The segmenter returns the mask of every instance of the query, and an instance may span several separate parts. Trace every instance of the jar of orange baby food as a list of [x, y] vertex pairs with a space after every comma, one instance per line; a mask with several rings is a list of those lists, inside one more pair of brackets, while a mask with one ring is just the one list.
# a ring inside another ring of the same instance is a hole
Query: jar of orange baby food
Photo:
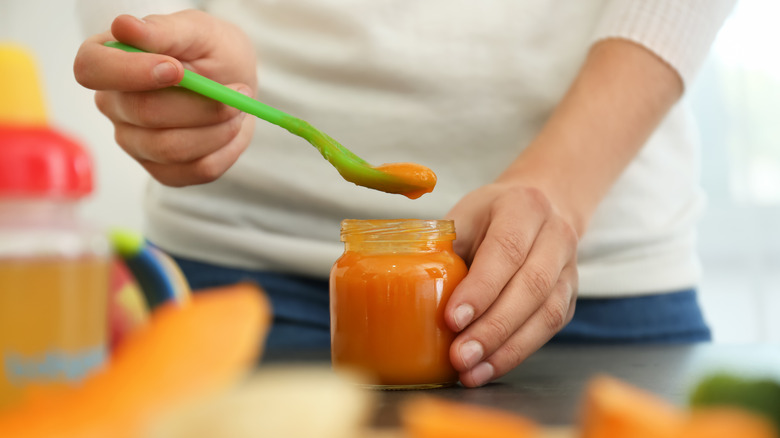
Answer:
[[340, 239], [345, 243], [345, 251], [332, 268], [330, 278], [331, 339], [332, 362], [335, 369], [357, 369], [372, 378], [377, 387], [385, 389], [415, 389], [448, 386], [457, 382], [458, 374], [449, 361], [449, 348], [456, 334], [447, 327], [444, 318], [444, 308], [454, 288], [467, 273], [464, 261], [453, 251], [454, 223], [448, 220], [403, 220], [343, 220]]

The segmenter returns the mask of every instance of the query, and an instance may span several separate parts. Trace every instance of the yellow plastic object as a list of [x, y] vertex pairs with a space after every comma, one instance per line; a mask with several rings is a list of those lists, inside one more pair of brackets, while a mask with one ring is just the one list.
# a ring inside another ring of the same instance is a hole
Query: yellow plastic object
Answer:
[[47, 124], [47, 120], [43, 96], [41, 89], [36, 64], [30, 52], [22, 46], [11, 43], [0, 43], [0, 125], [29, 126], [43, 126]]

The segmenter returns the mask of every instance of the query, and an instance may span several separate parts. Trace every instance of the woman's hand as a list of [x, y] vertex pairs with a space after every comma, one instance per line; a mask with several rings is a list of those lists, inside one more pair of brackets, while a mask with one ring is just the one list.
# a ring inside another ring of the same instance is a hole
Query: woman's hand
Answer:
[[543, 345], [572, 319], [577, 291], [576, 251], [578, 239], [574, 228], [561, 216], [541, 190], [517, 184], [499, 182], [475, 190], [462, 199], [447, 215], [456, 221], [458, 236], [454, 247], [470, 266], [469, 274], [458, 286], [449, 300], [445, 314], [450, 328], [461, 332], [452, 345], [449, 359], [460, 374], [461, 383], [470, 387], [479, 386], [508, 372]]
[[[257, 86], [255, 53], [249, 40], [237, 27], [197, 10], [189, 10], [167, 15], [151, 15], [142, 20], [126, 15], [116, 17], [110, 31], [90, 37], [81, 46], [73, 64], [76, 80], [85, 87], [96, 90], [95, 99], [98, 109], [114, 123], [116, 142], [161, 183], [172, 186], [182, 186], [210, 182], [222, 175], [236, 160], [249, 144], [254, 127], [254, 119], [235, 109], [180, 88], [171, 88], [182, 79], [185, 67], [253, 97]], [[127, 53], [114, 48], [105, 47], [102, 43], [115, 39], [151, 53]]]
[[646, 48], [626, 40], [608, 39], [594, 44], [571, 87], [534, 140], [525, 148], [496, 181], [467, 195], [449, 213], [457, 228], [456, 250], [470, 265], [470, 271], [453, 293], [446, 310], [447, 323], [454, 330], [461, 331], [450, 349], [450, 358], [465, 386], [479, 386], [506, 373], [543, 345], [572, 318], [578, 283], [576, 265], [577, 243], [599, 203], [683, 91], [681, 79], [675, 70]]

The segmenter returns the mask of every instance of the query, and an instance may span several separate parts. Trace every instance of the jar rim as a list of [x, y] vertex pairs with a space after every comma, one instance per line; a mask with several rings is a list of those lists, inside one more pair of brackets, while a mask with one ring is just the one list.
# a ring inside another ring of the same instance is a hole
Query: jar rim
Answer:
[[453, 220], [431, 219], [346, 219], [341, 222], [341, 241], [353, 240], [389, 241], [442, 240], [455, 240], [455, 228]]

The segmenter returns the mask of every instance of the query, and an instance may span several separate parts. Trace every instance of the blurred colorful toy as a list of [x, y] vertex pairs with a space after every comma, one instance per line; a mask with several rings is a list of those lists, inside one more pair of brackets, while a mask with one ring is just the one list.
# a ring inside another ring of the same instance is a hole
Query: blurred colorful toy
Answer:
[[120, 257], [115, 257], [112, 266], [109, 290], [108, 312], [109, 332], [109, 350], [112, 351], [126, 338], [128, 334], [147, 323], [150, 313], [141, 290], [128, 268]]
[[111, 238], [115, 250], [129, 269], [139, 286], [145, 300], [147, 307], [151, 310], [168, 301], [183, 301], [187, 299], [190, 293], [189, 284], [176, 263], [166, 254], [146, 242], [140, 234], [125, 230], [116, 230], [111, 233]]

